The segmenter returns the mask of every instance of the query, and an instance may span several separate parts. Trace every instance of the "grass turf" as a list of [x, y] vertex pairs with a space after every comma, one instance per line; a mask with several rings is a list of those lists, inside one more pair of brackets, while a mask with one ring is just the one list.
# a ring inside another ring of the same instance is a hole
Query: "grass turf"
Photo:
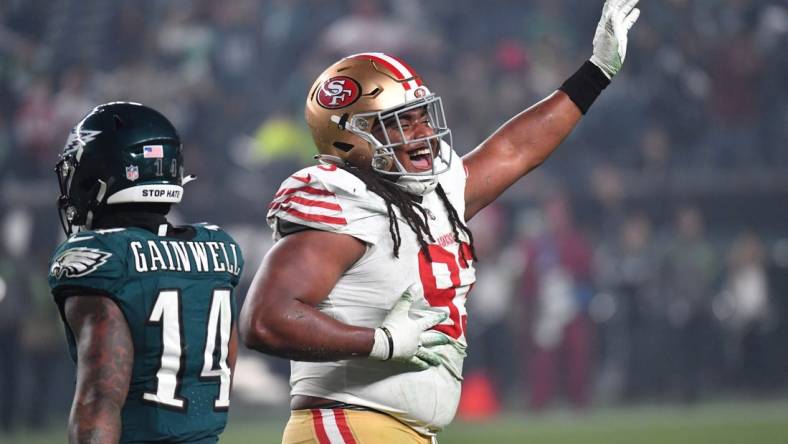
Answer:
[[[618, 443], [639, 444], [689, 443], [694, 444], [767, 444], [788, 443], [788, 399], [775, 401], [742, 401], [722, 403], [707, 403], [688, 407], [660, 406], [618, 407], [592, 410], [581, 414], [564, 411], [554, 411], [540, 415], [511, 413], [486, 422], [465, 422], [457, 420], [439, 435], [439, 444], [525, 444], [529, 443], [574, 444]], [[250, 411], [233, 416], [221, 440], [221, 444], [270, 444], [279, 443], [287, 412], [267, 415], [267, 419], [257, 420], [250, 418]], [[66, 442], [64, 429], [0, 435], [0, 442], [7, 444], [42, 444]]]

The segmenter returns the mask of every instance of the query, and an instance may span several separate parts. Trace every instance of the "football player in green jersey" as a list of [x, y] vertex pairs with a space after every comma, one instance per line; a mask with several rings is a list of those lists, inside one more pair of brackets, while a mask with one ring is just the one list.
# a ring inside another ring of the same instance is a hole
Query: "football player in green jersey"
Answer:
[[98, 106], [73, 128], [55, 170], [60, 184], [59, 211], [68, 238], [55, 251], [50, 262], [49, 283], [63, 319], [70, 352], [77, 365], [76, 388], [67, 431], [71, 443], [140, 443], [144, 442], [215, 443], [225, 426], [237, 346], [235, 289], [244, 263], [239, 247], [231, 237], [215, 225], [202, 224], [174, 226], [165, 219], [171, 205], [180, 202], [184, 184], [193, 178], [183, 174], [182, 146], [176, 130], [164, 116], [149, 107], [133, 103], [114, 102]]

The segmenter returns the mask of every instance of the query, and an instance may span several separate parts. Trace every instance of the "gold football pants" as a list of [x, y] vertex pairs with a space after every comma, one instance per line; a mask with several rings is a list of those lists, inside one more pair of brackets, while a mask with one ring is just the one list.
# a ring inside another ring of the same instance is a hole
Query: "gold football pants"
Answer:
[[291, 411], [291, 416], [285, 428], [281, 444], [435, 444], [434, 438], [419, 434], [409, 427], [388, 415], [372, 411], [364, 411], [336, 408], [332, 409], [308, 409]]

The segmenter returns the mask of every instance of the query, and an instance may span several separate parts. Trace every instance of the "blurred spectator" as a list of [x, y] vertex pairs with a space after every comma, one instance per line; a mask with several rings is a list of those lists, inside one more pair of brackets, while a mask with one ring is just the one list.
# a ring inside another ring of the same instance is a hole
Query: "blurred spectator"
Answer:
[[22, 376], [20, 362], [24, 355], [20, 337], [25, 318], [29, 311], [29, 289], [26, 285], [30, 276], [23, 260], [26, 255], [26, 245], [18, 241], [25, 238], [26, 224], [30, 222], [27, 212], [20, 210], [11, 211], [6, 207], [0, 207], [4, 209], [5, 216], [0, 224], [0, 354], [0, 389], [0, 430], [5, 433], [12, 432], [18, 424], [20, 412], [19, 405], [24, 402], [19, 389]]
[[51, 156], [56, 138], [62, 137], [61, 133], [56, 135], [54, 121], [55, 113], [50, 82], [48, 78], [42, 77], [35, 80], [23, 96], [15, 117], [16, 139], [20, 146], [19, 154], [26, 160], [31, 162], [21, 162], [22, 170], [16, 170], [13, 172], [27, 177], [34, 176], [51, 163]]
[[682, 399], [688, 402], [696, 401], [704, 388], [710, 385], [708, 377], [714, 373], [716, 345], [720, 342], [715, 336], [716, 331], [711, 314], [711, 302], [716, 291], [715, 286], [719, 277], [719, 269], [714, 248], [706, 237], [703, 215], [697, 207], [689, 205], [680, 208], [676, 211], [674, 230], [665, 259], [662, 278], [668, 303], [668, 318], [674, 334], [672, 347], [676, 351], [672, 373], [676, 380]]
[[494, 76], [493, 71], [494, 67], [486, 54], [476, 51], [470, 51], [461, 55], [451, 62], [456, 75], [451, 81], [457, 82], [464, 85], [474, 85], [474, 88], [445, 88], [445, 95], [447, 102], [451, 101], [452, 105], [450, 111], [452, 120], [459, 122], [478, 122], [473, 125], [454, 125], [452, 129], [455, 146], [466, 150], [478, 144], [486, 135], [487, 129], [495, 126], [497, 122], [493, 120], [497, 113], [499, 107], [508, 105], [497, 100], [498, 90], [508, 89], [509, 93], [513, 96], [512, 100], [517, 100], [515, 91], [500, 84], [495, 86], [492, 81]]
[[726, 367], [735, 385], [754, 388], [764, 386], [768, 381], [766, 360], [768, 355], [765, 349], [770, 317], [769, 287], [766, 274], [765, 253], [763, 243], [757, 235], [751, 232], [743, 232], [738, 235], [728, 253], [728, 267], [723, 289], [715, 303], [715, 313], [722, 320], [726, 336]]
[[[506, 245], [507, 231], [505, 210], [499, 205], [494, 203], [483, 210], [469, 222], [469, 228], [480, 235], [474, 237], [474, 245], [479, 259], [476, 268], [476, 281], [472, 295], [468, 299], [468, 340], [473, 352], [469, 354], [464, 367], [464, 373], [469, 377], [478, 377], [476, 384], [488, 383], [492, 388], [489, 395], [495, 399], [488, 401], [486, 414], [495, 413], [495, 406], [509, 397], [514, 391], [512, 385], [516, 377], [516, 362], [510, 358], [514, 349], [512, 324], [518, 321], [520, 317], [513, 316], [515, 303], [513, 300], [515, 283], [522, 267], [519, 253], [514, 245]], [[459, 414], [466, 417], [485, 414], [484, 408], [473, 411], [474, 404], [483, 408], [485, 404], [475, 404], [465, 399], [461, 403]], [[463, 398], [467, 398], [464, 388]]]
[[579, 229], [574, 226], [568, 199], [561, 195], [549, 198], [544, 204], [545, 230], [536, 237], [525, 242], [525, 261], [523, 297], [527, 300], [530, 321], [528, 326], [530, 350], [527, 354], [527, 370], [531, 409], [539, 410], [545, 408], [554, 396], [558, 385], [563, 386], [573, 406], [580, 408], [588, 405], [592, 358], [593, 327], [588, 316], [588, 307], [592, 294], [592, 253], [590, 245]]
[[258, 2], [251, 0], [242, 0], [224, 4], [213, 3], [211, 13], [217, 33], [212, 55], [215, 75], [222, 85], [234, 94], [241, 94], [252, 89], [255, 84], [260, 81], [262, 64], [257, 63], [257, 55], [261, 52], [260, 19], [262, 5]]
[[74, 122], [77, 122], [89, 112], [95, 104], [94, 100], [88, 96], [88, 88], [86, 84], [91, 81], [87, 68], [83, 66], [76, 66], [65, 71], [60, 81], [58, 92], [55, 94], [52, 105], [54, 114], [53, 117], [53, 126], [52, 130], [56, 138], [62, 137], [68, 134]]
[[257, 203], [269, 203], [265, 200], [272, 198], [268, 192], [276, 189], [279, 185], [292, 171], [296, 171], [314, 162], [315, 150], [311, 136], [304, 123], [297, 121], [285, 113], [274, 113], [259, 126], [252, 136], [242, 135], [235, 138], [228, 150], [228, 154], [238, 171], [231, 186], [235, 189], [235, 193]]
[[670, 137], [665, 129], [657, 126], [654, 126], [644, 131], [641, 141], [640, 148], [640, 168], [643, 173], [653, 175], [662, 176], [666, 174], [670, 166], [671, 156], [671, 145]]
[[24, 301], [26, 294], [21, 282], [24, 278], [23, 273], [15, 267], [13, 259], [9, 257], [4, 247], [0, 245], [0, 354], [4, 357], [0, 362], [0, 423], [0, 429], [4, 433], [9, 433], [13, 431], [16, 425], [16, 413], [18, 405], [18, 386], [20, 373], [19, 362], [15, 357], [21, 356], [21, 349], [19, 341], [19, 332], [25, 309]]
[[53, 390], [57, 381], [61, 366], [57, 365], [62, 345], [62, 324], [56, 311], [52, 310], [52, 303], [47, 280], [48, 271], [46, 266], [50, 253], [48, 249], [38, 248], [33, 254], [21, 261], [24, 266], [35, 272], [28, 276], [27, 293], [31, 298], [29, 311], [21, 326], [20, 339], [29, 382], [23, 403], [19, 403], [18, 413], [24, 412], [25, 423], [33, 430], [46, 426], [54, 403], [49, 399], [49, 395], [57, 391]]
[[[759, 102], [759, 96], [756, 92], [762, 66], [759, 52], [754, 44], [753, 37], [749, 32], [741, 31], [735, 35], [724, 39], [725, 43], [718, 48], [711, 67], [711, 85], [709, 115], [712, 120], [712, 129], [709, 133], [707, 161], [718, 161], [722, 166], [733, 167], [743, 164], [753, 164], [760, 165], [764, 160], [759, 150], [748, 149], [753, 140], [757, 140], [756, 136], [762, 106]], [[731, 64], [732, 59], [737, 62]]]
[[242, 149], [234, 154], [236, 162], [242, 167], [247, 168], [271, 165], [280, 162], [289, 162], [277, 169], [290, 170], [296, 170], [313, 163], [315, 154], [311, 136], [305, 125], [286, 115], [277, 113], [264, 121], [259, 127], [252, 138], [247, 140]]
[[619, 230], [623, 223], [626, 213], [624, 198], [627, 192], [620, 169], [609, 163], [604, 162], [594, 165], [591, 169], [589, 180], [589, 187], [595, 206], [593, 213], [593, 218], [595, 222], [595, 230], [599, 238], [614, 245], [618, 240]]
[[596, 264], [598, 268], [597, 283], [603, 295], [596, 298], [610, 297], [608, 302], [613, 308], [612, 312], [599, 321], [605, 321], [603, 336], [606, 346], [606, 364], [603, 369], [613, 373], [620, 381], [615, 382], [617, 391], [628, 401], [659, 394], [665, 382], [668, 369], [653, 360], [653, 356], [666, 352], [668, 344], [664, 341], [665, 321], [665, 305], [660, 292], [659, 268], [661, 258], [652, 234], [652, 222], [646, 214], [637, 212], [627, 216], [619, 230], [619, 237], [610, 244], [601, 245], [597, 254]]
[[11, 153], [12, 145], [12, 136], [6, 116], [0, 115], [0, 175], [5, 175], [8, 163], [8, 160]]
[[217, 36], [217, 31], [207, 19], [208, 14], [207, 7], [204, 3], [194, 2], [184, 2], [170, 8], [165, 19], [168, 25], [159, 31], [156, 44], [160, 57], [168, 62], [190, 83], [206, 80], [210, 77], [210, 55]]
[[389, 53], [401, 55], [410, 60], [429, 54], [436, 55], [441, 46], [440, 38], [432, 33], [432, 29], [423, 21], [421, 5], [416, 2], [400, 0], [391, 1], [393, 12], [388, 12], [385, 2], [377, 0], [350, 0], [349, 14], [340, 18], [325, 29], [319, 39], [326, 58], [333, 59], [354, 53], [385, 50]]

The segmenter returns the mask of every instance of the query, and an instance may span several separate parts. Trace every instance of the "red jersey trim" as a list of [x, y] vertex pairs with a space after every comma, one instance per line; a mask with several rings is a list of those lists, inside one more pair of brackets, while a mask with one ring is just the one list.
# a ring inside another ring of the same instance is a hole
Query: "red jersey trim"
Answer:
[[307, 214], [292, 208], [281, 208], [285, 212], [306, 221], [319, 222], [336, 225], [347, 225], [347, 220], [342, 217], [329, 216], [313, 214]]

